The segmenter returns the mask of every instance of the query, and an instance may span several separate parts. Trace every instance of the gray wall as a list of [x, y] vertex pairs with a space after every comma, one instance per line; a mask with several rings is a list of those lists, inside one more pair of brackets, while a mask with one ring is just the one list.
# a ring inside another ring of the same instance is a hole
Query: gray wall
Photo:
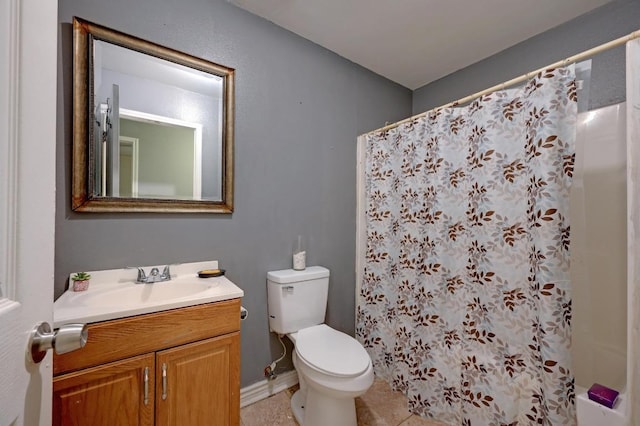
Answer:
[[[499, 53], [415, 90], [413, 98], [413, 114], [417, 114], [453, 101], [568, 57], [640, 29], [640, 0], [616, 0], [591, 12], [516, 45]], [[600, 54], [593, 58], [590, 89], [589, 110], [621, 102], [625, 99], [625, 69], [624, 46]]]
[[[356, 185], [356, 135], [411, 115], [411, 92], [281, 28], [220, 0], [159, 1], [155, 0], [59, 0], [59, 36], [56, 245], [55, 294], [60, 295], [66, 287], [66, 278], [71, 271], [119, 268], [130, 265], [145, 265], [218, 259], [229, 277], [245, 291], [243, 304], [251, 313], [242, 326], [242, 386], [261, 380], [264, 369], [282, 349], [267, 328], [266, 271], [290, 268], [293, 244], [299, 234], [305, 237], [309, 265], [326, 265], [332, 271], [327, 322], [333, 327], [352, 334], [354, 330], [354, 312]], [[71, 24], [73, 15], [236, 69], [235, 211], [232, 215], [78, 214], [70, 211], [70, 192], [72, 108], [72, 41]]]

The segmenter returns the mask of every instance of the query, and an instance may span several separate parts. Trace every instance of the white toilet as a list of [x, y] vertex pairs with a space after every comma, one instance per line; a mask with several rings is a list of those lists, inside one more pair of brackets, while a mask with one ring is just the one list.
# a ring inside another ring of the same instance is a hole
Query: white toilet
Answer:
[[370, 357], [362, 345], [351, 336], [335, 330], [324, 324], [328, 292], [329, 270], [323, 267], [315, 266], [302, 271], [286, 270], [267, 272], [269, 324], [271, 330], [279, 334], [287, 335], [294, 344], [293, 362], [299, 378], [300, 388], [293, 396], [291, 402], [293, 414], [301, 426], [357, 426], [354, 398], [365, 393], [373, 383], [374, 375]]

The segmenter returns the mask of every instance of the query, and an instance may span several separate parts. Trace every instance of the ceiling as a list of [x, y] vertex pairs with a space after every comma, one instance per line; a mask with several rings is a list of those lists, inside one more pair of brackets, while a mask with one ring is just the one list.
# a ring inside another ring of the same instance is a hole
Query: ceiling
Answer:
[[487, 57], [607, 3], [612, 0], [227, 0], [232, 4], [264, 18], [410, 89], [415, 89]]

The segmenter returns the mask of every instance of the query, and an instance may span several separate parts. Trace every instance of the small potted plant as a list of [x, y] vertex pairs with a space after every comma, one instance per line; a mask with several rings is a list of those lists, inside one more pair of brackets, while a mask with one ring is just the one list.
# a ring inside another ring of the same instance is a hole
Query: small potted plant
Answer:
[[91, 277], [91, 275], [85, 272], [79, 272], [75, 274], [71, 277], [73, 284], [73, 291], [83, 291], [87, 290], [89, 285], [89, 281]]

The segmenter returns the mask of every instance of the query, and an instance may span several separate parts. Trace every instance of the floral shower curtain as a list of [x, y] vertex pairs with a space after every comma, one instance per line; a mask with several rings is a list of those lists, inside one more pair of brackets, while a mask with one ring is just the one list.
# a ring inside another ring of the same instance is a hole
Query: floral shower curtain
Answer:
[[541, 72], [520, 88], [490, 93], [463, 108], [446, 108], [411, 121], [392, 130], [366, 135], [365, 189], [366, 251], [357, 309], [357, 335], [371, 356], [377, 374], [409, 397], [410, 411], [454, 425], [555, 425], [575, 424], [574, 383], [570, 368], [570, 337], [571, 305], [569, 275], [569, 244], [568, 197], [573, 168], [577, 100], [574, 70], [572, 66]]

